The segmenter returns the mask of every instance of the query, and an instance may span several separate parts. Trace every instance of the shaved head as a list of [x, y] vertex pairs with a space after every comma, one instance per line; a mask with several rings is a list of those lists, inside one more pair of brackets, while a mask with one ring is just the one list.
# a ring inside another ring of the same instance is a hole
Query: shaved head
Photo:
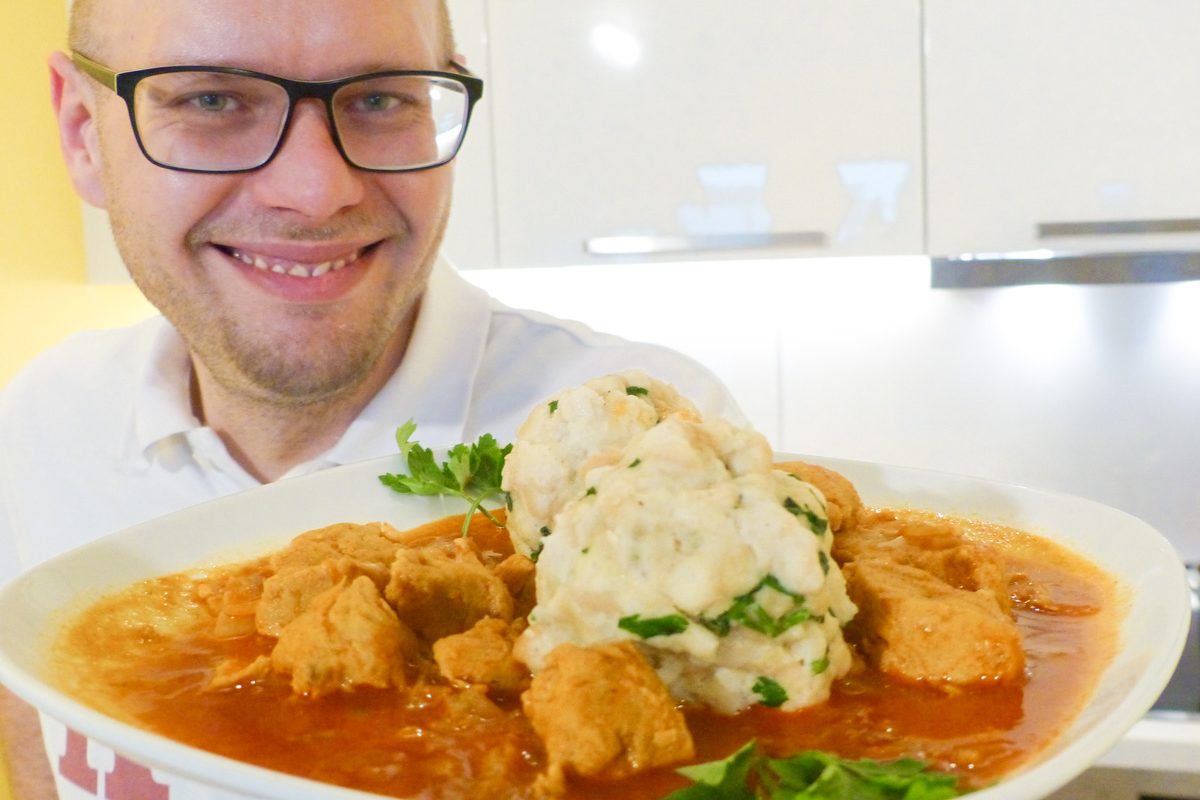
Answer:
[[[101, 60], [107, 57], [105, 50], [105, 37], [107, 33], [104, 16], [105, 0], [73, 0], [70, 3], [68, 25], [68, 45], [71, 49]], [[451, 21], [446, 0], [437, 0], [439, 21], [441, 26], [444, 61], [453, 58], [456, 51], [456, 45]]]

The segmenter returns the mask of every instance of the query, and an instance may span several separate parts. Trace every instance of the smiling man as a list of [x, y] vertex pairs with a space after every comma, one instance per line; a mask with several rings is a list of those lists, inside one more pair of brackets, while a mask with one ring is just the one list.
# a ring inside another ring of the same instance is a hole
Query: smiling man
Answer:
[[[328, 448], [401, 364], [449, 213], [452, 174], [449, 168], [430, 168], [427, 148], [404, 148], [414, 136], [432, 140], [433, 130], [407, 119], [430, 109], [366, 109], [369, 101], [416, 104], [415, 94], [401, 98], [382, 93], [453, 92], [460, 102], [444, 109], [464, 131], [470, 106], [466, 85], [456, 82], [448, 38], [434, 2], [302, 3], [219, 2], [151, 3], [91, 0], [83, 10], [75, 61], [119, 71], [180, 64], [243, 69], [315, 82], [395, 70], [448, 70], [446, 78], [382, 77], [345, 85], [324, 104], [318, 98], [290, 102], [285, 87], [246, 75], [197, 71], [143, 75], [124, 100], [97, 83], [98, 68], [82, 75], [63, 53], [51, 58], [56, 102], [69, 171], [85, 200], [108, 209], [120, 250], [137, 285], [174, 325], [192, 352], [197, 408], [205, 422], [236, 448], [235, 457], [257, 478], [271, 479]], [[103, 23], [121, 18], [140, 20], [134, 27]]]
[[[50, 56], [52, 96], [68, 173], [83, 199], [107, 210], [129, 274], [162, 315], [128, 329], [79, 335], [38, 358], [0, 394], [0, 580], [95, 537], [172, 510], [277, 479], [392, 452], [396, 424], [414, 418], [422, 441], [434, 445], [472, 440], [486, 431], [508, 439], [533, 405], [560, 388], [634, 366], [674, 384], [708, 413], [738, 416], [732, 400], [712, 374], [672, 351], [604, 336], [579, 325], [504, 307], [464, 281], [438, 254], [451, 203], [453, 161], [484, 87], [457, 59], [445, 4], [436, 0], [78, 0], [71, 14], [70, 52]], [[117, 798], [128, 781], [155, 779], [51, 724], [45, 739], [60, 796]], [[116, 764], [109, 773], [96, 773], [99, 762]]]

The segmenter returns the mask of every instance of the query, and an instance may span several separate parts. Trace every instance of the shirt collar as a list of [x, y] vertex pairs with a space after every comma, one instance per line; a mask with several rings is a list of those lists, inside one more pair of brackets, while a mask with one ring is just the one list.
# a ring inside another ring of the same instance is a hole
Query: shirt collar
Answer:
[[399, 369], [358, 416], [336, 444], [323, 457], [326, 465], [342, 464], [396, 453], [395, 429], [410, 418], [418, 424], [415, 436], [424, 446], [435, 447], [462, 442], [476, 376], [484, 355], [490, 324], [490, 297], [482, 290], [463, 279], [449, 263], [440, 259], [430, 278], [411, 337]]
[[[462, 440], [476, 375], [484, 354], [490, 323], [490, 298], [484, 291], [464, 280], [448, 262], [440, 258], [431, 274], [401, 366], [344, 433], [340, 440], [323, 455], [290, 470], [288, 477], [322, 468], [395, 453], [394, 429], [411, 417], [418, 425], [416, 437], [426, 446], [452, 445]], [[146, 464], [158, 454], [174, 450], [203, 427], [193, 413], [190, 394], [191, 364], [186, 345], [173, 327], [160, 318], [139, 378], [134, 401], [130, 457]]]
[[146, 460], [151, 457], [152, 450], [164, 442], [199, 428], [200, 424], [193, 412], [191, 400], [191, 362], [185, 343], [174, 328], [161, 316], [145, 323], [156, 326], [148, 341], [148, 348], [138, 377], [134, 395], [130, 457]]

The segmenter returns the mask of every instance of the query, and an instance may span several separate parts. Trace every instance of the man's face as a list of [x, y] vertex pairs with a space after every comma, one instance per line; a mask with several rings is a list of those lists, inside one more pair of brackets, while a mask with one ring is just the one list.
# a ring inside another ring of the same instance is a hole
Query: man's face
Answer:
[[[255, 173], [224, 175], [183, 173], [154, 166], [139, 151], [123, 103], [109, 91], [97, 90], [97, 116], [106, 203], [121, 253], [141, 290], [175, 324], [206, 369], [228, 390], [277, 403], [304, 404], [355, 386], [403, 342], [396, 333], [419, 298], [435, 256], [449, 211], [451, 167], [399, 174], [363, 173], [344, 162], [334, 146], [323, 106], [308, 100], [298, 106], [279, 154]], [[443, 51], [435, 0], [167, 0], [103, 0], [99, 52], [87, 54], [117, 71], [175, 64], [236, 66], [296, 79], [331, 79], [387, 68], [443, 69], [450, 54]]]

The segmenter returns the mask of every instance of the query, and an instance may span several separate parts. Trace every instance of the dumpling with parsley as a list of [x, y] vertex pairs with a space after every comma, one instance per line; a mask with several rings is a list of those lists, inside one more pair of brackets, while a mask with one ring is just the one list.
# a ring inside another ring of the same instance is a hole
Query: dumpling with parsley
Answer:
[[[663, 414], [653, 423], [628, 433], [624, 442], [610, 441], [604, 459], [576, 464], [569, 497], [560, 497], [538, 543], [537, 603], [516, 653], [536, 674], [551, 651], [560, 644], [595, 645], [618, 640], [635, 641], [676, 699], [700, 703], [729, 714], [757, 703], [793, 710], [826, 700], [833, 681], [847, 672], [852, 661], [841, 630], [855, 613], [839, 569], [830, 556], [832, 541], [822, 495], [814, 487], [772, 467], [772, 451], [760, 433], [689, 412]], [[514, 514], [520, 514], [521, 494], [513, 493]], [[519, 434], [512, 455], [519, 455], [524, 443]], [[585, 440], [585, 430], [572, 435]]]
[[694, 405], [671, 386], [637, 370], [601, 377], [562, 391], [533, 410], [516, 432], [517, 443], [505, 462], [502, 487], [512, 498], [507, 524], [516, 551], [535, 558], [542, 546], [542, 540], [553, 531], [553, 518], [566, 502], [578, 495], [583, 474], [595, 467], [615, 462], [630, 439], [672, 414], [698, 420], [700, 416]]

